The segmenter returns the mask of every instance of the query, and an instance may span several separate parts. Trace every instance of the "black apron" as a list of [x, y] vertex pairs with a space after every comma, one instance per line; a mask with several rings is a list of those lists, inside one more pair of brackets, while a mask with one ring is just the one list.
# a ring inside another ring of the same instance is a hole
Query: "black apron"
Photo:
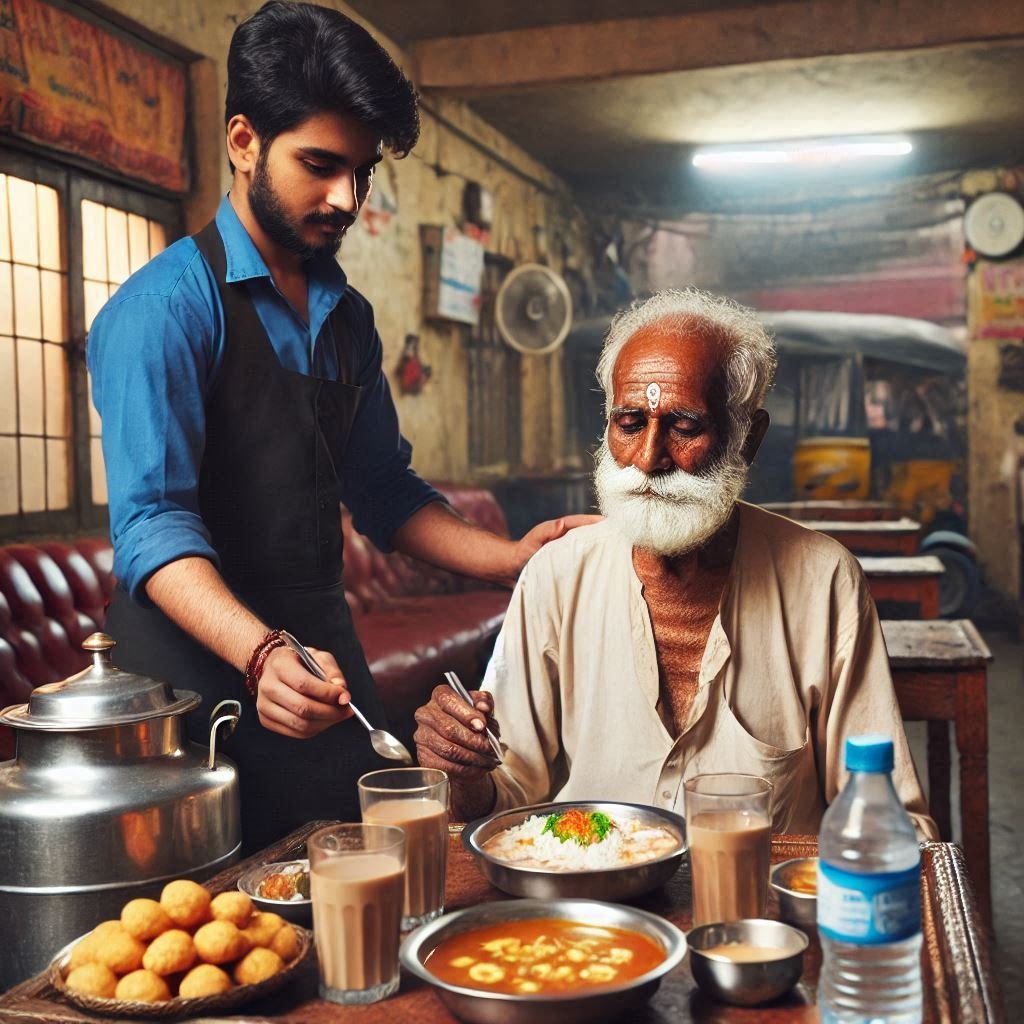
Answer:
[[[329, 319], [328, 337], [337, 347], [341, 374], [337, 383], [283, 369], [243, 283], [227, 284], [224, 246], [214, 221], [193, 238], [213, 271], [223, 303], [227, 336], [223, 361], [206, 403], [206, 441], [200, 470], [199, 509], [221, 563], [221, 573], [234, 594], [271, 628], [286, 628], [307, 645], [332, 652], [344, 672], [353, 700], [374, 724], [384, 724], [384, 713], [354, 629], [341, 581], [340, 472], [360, 398], [353, 348], [339, 302]], [[157, 608], [143, 608], [119, 587], [109, 609], [106, 628], [118, 641], [113, 660], [123, 669], [165, 680], [175, 688], [198, 691], [204, 702], [186, 721], [190, 739], [207, 744], [210, 710], [227, 697], [241, 701], [243, 712], [237, 729], [223, 749], [239, 766], [244, 854], [254, 852], [314, 818], [360, 820], [356, 781], [362, 773], [389, 765], [371, 749], [367, 733], [353, 717], [310, 740], [291, 739], [266, 730], [258, 721], [254, 699], [246, 691], [241, 673], [191, 639]]]

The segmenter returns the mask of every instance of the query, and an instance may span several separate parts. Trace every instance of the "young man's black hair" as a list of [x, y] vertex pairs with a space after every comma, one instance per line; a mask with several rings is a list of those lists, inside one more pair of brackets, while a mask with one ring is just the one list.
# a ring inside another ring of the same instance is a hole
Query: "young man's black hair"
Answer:
[[400, 157], [411, 151], [419, 136], [418, 96], [414, 87], [388, 54], [367, 31], [339, 12], [312, 4], [270, 0], [236, 29], [229, 48], [226, 122], [239, 113], [247, 117], [265, 148], [279, 135], [318, 113], [344, 113], [378, 132], [386, 147]]

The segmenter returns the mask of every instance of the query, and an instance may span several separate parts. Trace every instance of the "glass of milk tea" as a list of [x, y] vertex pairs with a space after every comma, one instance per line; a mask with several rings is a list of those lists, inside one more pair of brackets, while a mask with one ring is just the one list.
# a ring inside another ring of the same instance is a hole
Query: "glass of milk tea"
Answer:
[[378, 1001], [392, 995], [399, 987], [399, 964], [398, 955], [405, 880], [406, 838], [401, 828], [366, 824], [339, 824], [316, 831], [307, 841], [314, 929], [320, 971], [319, 992], [323, 999], [342, 1004], [364, 1004]]
[[448, 776], [441, 770], [418, 768], [397, 768], [375, 771], [364, 775], [357, 781], [363, 822], [401, 827], [406, 835], [406, 875], [402, 930], [412, 929], [441, 915], [444, 909], [444, 890], [448, 840]]
[[763, 917], [766, 909], [769, 881], [772, 783], [756, 776], [740, 774], [708, 774], [694, 777], [684, 784], [686, 822], [692, 878], [693, 924], [697, 925]]

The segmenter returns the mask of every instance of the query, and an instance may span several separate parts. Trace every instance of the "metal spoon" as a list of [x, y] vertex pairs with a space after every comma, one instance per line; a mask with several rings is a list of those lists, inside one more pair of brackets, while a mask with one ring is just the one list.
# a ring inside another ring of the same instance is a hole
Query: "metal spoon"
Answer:
[[[447, 671], [444, 678], [448, 684], [459, 696], [465, 702], [471, 707], [475, 707], [472, 697], [458, 676], [454, 671]], [[485, 734], [499, 763], [503, 761], [501, 749], [497, 739], [489, 727], [485, 729]]]
[[[376, 752], [382, 757], [412, 765], [413, 759], [406, 747], [391, 733], [382, 729], [374, 728], [354, 704], [350, 702], [348, 706], [359, 721], [370, 732], [370, 742]], [[296, 652], [308, 670], [318, 678], [326, 681], [326, 677], [319, 665], [300, 642], [288, 631], [281, 631], [281, 635], [291, 649]]]

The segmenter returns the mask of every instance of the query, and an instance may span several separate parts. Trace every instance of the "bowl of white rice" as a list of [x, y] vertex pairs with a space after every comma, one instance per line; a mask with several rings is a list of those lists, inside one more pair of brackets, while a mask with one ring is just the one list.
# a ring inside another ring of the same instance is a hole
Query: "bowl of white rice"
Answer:
[[671, 811], [648, 806], [616, 802], [573, 802], [538, 804], [497, 813], [465, 826], [462, 842], [475, 857], [482, 873], [494, 886], [512, 895], [542, 899], [585, 898], [618, 901], [639, 896], [666, 882], [678, 869], [686, 850], [685, 819]]

